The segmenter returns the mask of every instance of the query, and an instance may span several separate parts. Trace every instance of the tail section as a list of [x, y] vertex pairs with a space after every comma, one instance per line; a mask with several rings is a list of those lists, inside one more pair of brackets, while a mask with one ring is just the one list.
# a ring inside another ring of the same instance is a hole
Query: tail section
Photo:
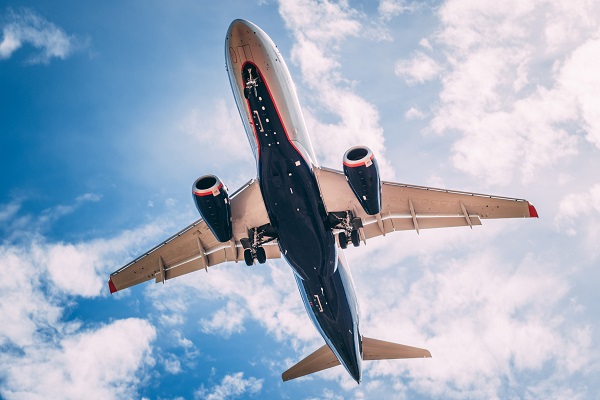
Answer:
[[[363, 337], [362, 342], [363, 360], [377, 360], [394, 359], [417, 358], [431, 358], [431, 354], [428, 350], [365, 337]], [[293, 366], [282, 374], [282, 380], [287, 381], [340, 365], [340, 362], [328, 346], [329, 345], [325, 345], [320, 348]]]

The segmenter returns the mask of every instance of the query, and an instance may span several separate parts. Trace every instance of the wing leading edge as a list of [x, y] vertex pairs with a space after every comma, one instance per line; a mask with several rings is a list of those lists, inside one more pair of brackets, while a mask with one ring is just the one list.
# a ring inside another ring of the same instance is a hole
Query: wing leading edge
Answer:
[[[233, 229], [233, 237], [230, 242], [222, 243], [217, 240], [205, 222], [201, 218], [187, 227], [110, 275], [109, 288], [111, 293], [124, 289], [155, 278], [156, 283], [177, 277], [197, 270], [204, 269], [208, 272], [208, 268], [228, 261], [244, 261], [243, 250], [240, 240], [248, 236], [248, 229], [268, 224], [269, 220], [257, 180], [252, 179], [231, 196], [231, 214]], [[267, 259], [280, 258], [280, 253], [276, 240], [264, 245]]]

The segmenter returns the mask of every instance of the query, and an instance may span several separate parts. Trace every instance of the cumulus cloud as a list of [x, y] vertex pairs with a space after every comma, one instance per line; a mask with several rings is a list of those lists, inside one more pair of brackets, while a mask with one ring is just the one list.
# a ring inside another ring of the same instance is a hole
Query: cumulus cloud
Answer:
[[195, 394], [195, 399], [212, 400], [222, 400], [251, 397], [258, 394], [262, 389], [263, 380], [252, 377], [245, 379], [243, 372], [238, 372], [234, 374], [227, 375], [222, 379], [221, 383], [211, 388], [205, 388], [203, 385]]
[[200, 322], [203, 332], [208, 333], [216, 333], [228, 337], [233, 333], [238, 333], [243, 331], [243, 324], [245, 317], [246, 310], [240, 305], [231, 301], [227, 303], [226, 307], [219, 310], [214, 314], [210, 320], [202, 319]]
[[600, 34], [600, 30], [594, 33], [593, 37], [583, 43], [572, 52], [561, 68], [557, 79], [560, 85], [564, 90], [566, 99], [572, 101], [577, 104], [581, 121], [581, 125], [586, 133], [586, 139], [600, 149], [600, 97], [596, 94], [600, 93], [600, 78], [597, 73], [600, 68]]
[[[328, 1], [315, 3], [307, 0], [288, 0], [280, 2], [279, 11], [287, 26], [292, 32], [296, 41], [292, 48], [291, 60], [300, 67], [303, 84], [310, 89], [311, 103], [317, 105], [311, 108], [305, 106], [303, 110], [309, 131], [318, 156], [323, 160], [325, 165], [336, 167], [340, 165], [344, 149], [361, 144], [369, 146], [377, 156], [382, 175], [387, 179], [393, 179], [394, 171], [385, 155], [383, 131], [379, 122], [379, 113], [373, 105], [353, 91], [349, 82], [341, 77], [339, 63], [335, 58], [341, 42], [349, 38], [365, 34], [370, 29], [363, 23], [364, 15], [350, 7], [347, 1], [333, 2]], [[336, 122], [323, 122], [331, 119]]]
[[[135, 397], [142, 369], [154, 363], [150, 355], [151, 345], [156, 335], [154, 327], [146, 321], [133, 318], [92, 326], [76, 320], [65, 321], [65, 310], [77, 296], [94, 297], [107, 292], [105, 281], [108, 273], [131, 247], [153, 235], [156, 230], [146, 227], [134, 232], [127, 232], [113, 239], [98, 239], [77, 244], [53, 243], [46, 240], [40, 232], [36, 232], [36, 223], [28, 226], [31, 231], [19, 236], [17, 241], [5, 240], [0, 246], [0, 261], [3, 271], [11, 271], [0, 283], [0, 313], [4, 321], [0, 326], [0, 364], [4, 365], [0, 373], [0, 398], [53, 398], [76, 399], [86, 397], [91, 393], [102, 398], [114, 398]], [[5, 220], [10, 226], [15, 219], [25, 218], [19, 214], [19, 207], [8, 205]], [[76, 203], [99, 200], [96, 195], [85, 194], [77, 198]], [[64, 215], [59, 212], [49, 211], [50, 214]], [[34, 216], [26, 216], [30, 220], [35, 220]]]
[[97, 398], [114, 399], [135, 396], [135, 386], [140, 382], [136, 375], [143, 366], [152, 364], [150, 343], [155, 339], [155, 329], [147, 322], [136, 318], [117, 321], [94, 330], [54, 335], [47, 341], [38, 341], [35, 345], [21, 348], [24, 354], [4, 353], [0, 358], [4, 366], [1, 375], [4, 383], [1, 389], [2, 396], [6, 398], [50, 398], [79, 399], [89, 397], [91, 392]]
[[203, 332], [217, 334], [225, 337], [244, 331], [243, 323], [250, 319], [258, 322], [278, 341], [289, 341], [296, 347], [312, 343], [318, 336], [305, 313], [290, 267], [282, 260], [275, 263], [271, 261], [258, 268], [250, 268], [237, 264], [219, 266], [207, 274], [197, 273], [187, 275], [185, 279], [175, 280], [169, 283], [169, 291], [159, 291], [150, 286], [146, 293], [157, 309], [170, 315], [187, 313], [197, 301], [227, 299], [227, 304], [215, 312], [210, 319], [202, 319], [200, 323]]
[[0, 206], [0, 218], [4, 219], [1, 230], [6, 232], [5, 241], [0, 249], [14, 265], [23, 265], [15, 270], [32, 269], [36, 274], [23, 275], [18, 279], [32, 279], [34, 283], [43, 275], [49, 289], [60, 295], [94, 297], [107, 292], [107, 275], [119, 268], [130, 257], [136, 254], [129, 253], [133, 247], [138, 249], [150, 241], [158, 239], [164, 230], [171, 227], [171, 223], [159, 220], [132, 230], [126, 230], [113, 238], [102, 238], [72, 243], [47, 241], [42, 233], [61, 218], [74, 212], [85, 203], [100, 201], [101, 195], [87, 193], [77, 197], [72, 204], [49, 207], [36, 216], [21, 212], [21, 202], [15, 202]]
[[11, 57], [14, 52], [26, 44], [31, 45], [40, 51], [28, 59], [28, 62], [34, 64], [46, 64], [53, 58], [66, 59], [81, 43], [73, 36], [67, 35], [63, 30], [32, 11], [27, 9], [23, 9], [16, 11], [9, 9], [7, 21], [2, 25], [2, 38], [0, 42], [0, 59], [7, 59]]
[[[432, 57], [443, 59], [444, 71], [441, 77], [442, 88], [428, 130], [439, 134], [452, 133], [458, 136], [453, 147], [452, 161], [455, 167], [493, 184], [505, 185], [514, 180], [530, 182], [538, 171], [571, 157], [579, 152], [581, 131], [589, 142], [598, 145], [598, 99], [593, 94], [600, 85], [600, 79], [595, 72], [598, 68], [598, 34], [600, 9], [597, 3], [582, 0], [568, 3], [547, 1], [535, 2], [510, 1], [499, 4], [491, 2], [450, 0], [443, 3], [437, 11], [441, 28], [428, 39]], [[397, 70], [410, 84], [423, 82], [440, 71], [422, 52], [411, 59], [400, 61]]]
[[37, 264], [45, 263], [50, 278], [58, 290], [68, 294], [89, 297], [98, 296], [106, 287], [107, 275], [120, 267], [124, 260], [123, 255], [128, 254], [128, 250], [139, 246], [143, 243], [147, 243], [150, 238], [157, 238], [164, 231], [154, 223], [131, 231], [125, 231], [117, 237], [109, 239], [99, 239], [73, 244], [69, 243], [35, 244], [32, 249], [33, 262]]
[[428, 348], [432, 353], [432, 359], [407, 362], [389, 361], [370, 364], [367, 371], [370, 377], [395, 376], [407, 379], [410, 388], [436, 397], [457, 398], [492, 398], [503, 397], [503, 381], [517, 375], [552, 368], [552, 373], [547, 381], [566, 375], [580, 373], [590, 361], [591, 331], [589, 327], [565, 321], [565, 315], [575, 310], [569, 305], [564, 308], [569, 287], [558, 265], [552, 265], [528, 255], [515, 264], [504, 259], [494, 248], [447, 260], [429, 268], [413, 281], [406, 282], [405, 271], [388, 271], [388, 279], [382, 284], [368, 283], [361, 296], [369, 299], [369, 310], [389, 310], [385, 313], [369, 312], [364, 322], [364, 334]]

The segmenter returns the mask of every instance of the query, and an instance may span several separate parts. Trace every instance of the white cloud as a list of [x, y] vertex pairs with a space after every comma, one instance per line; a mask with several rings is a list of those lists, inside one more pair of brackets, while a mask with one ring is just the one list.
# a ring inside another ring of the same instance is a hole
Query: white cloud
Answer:
[[406, 273], [388, 272], [387, 282], [382, 285], [369, 282], [362, 296], [370, 299], [369, 308], [378, 312], [369, 312], [363, 324], [363, 334], [428, 348], [434, 357], [427, 360], [389, 361], [370, 364], [368, 371], [369, 377], [396, 376], [410, 379], [409, 385], [412, 389], [435, 397], [456, 398], [492, 398], [503, 397], [503, 381], [517, 375], [551, 370], [544, 381], [551, 381], [557, 377], [583, 372], [591, 360], [591, 332], [588, 327], [566, 321], [565, 316], [574, 311], [562, 306], [570, 287], [558, 266], [527, 256], [518, 264], [509, 263], [495, 250], [491, 249], [441, 262], [435, 267], [430, 268], [414, 281], [404, 283], [399, 276]]
[[417, 7], [416, 3], [403, 0], [380, 0], [378, 8], [379, 13], [383, 18], [387, 20], [407, 12], [412, 12]]
[[222, 335], [228, 337], [233, 333], [238, 333], [243, 331], [243, 324], [245, 317], [246, 310], [241, 306], [229, 300], [225, 308], [223, 308], [214, 313], [210, 320], [202, 319], [200, 322], [203, 332], [208, 333], [213, 333]]
[[4, 205], [3, 204], [0, 208], [0, 222], [3, 222], [9, 220], [15, 216], [21, 208], [21, 204], [17, 202], [11, 202], [11, 203]]
[[432, 80], [438, 76], [442, 70], [442, 67], [432, 58], [421, 52], [416, 52], [410, 59], [398, 61], [395, 66], [395, 74], [405, 79], [406, 83], [410, 85], [421, 83]]
[[[172, 223], [159, 220], [133, 230], [126, 230], [114, 238], [88, 240], [77, 243], [48, 242], [42, 234], [48, 227], [66, 215], [73, 213], [86, 202], [97, 202], [102, 197], [96, 194], [88, 193], [77, 197], [74, 204], [53, 206], [42, 211], [39, 216], [27, 215], [19, 215], [21, 203], [11, 203], [0, 210], [0, 218], [4, 219], [3, 228], [7, 233], [4, 244], [0, 248], [17, 271], [27, 268], [37, 272], [28, 275], [16, 274], [14, 278], [23, 280], [22, 286], [28, 278], [35, 284], [42, 275], [49, 289], [63, 295], [93, 297], [107, 292], [108, 275], [117, 269], [129, 258], [136, 255], [129, 253], [132, 248], [138, 248], [158, 239], [165, 229], [171, 228]], [[24, 267], [15, 267], [20, 264]]]
[[181, 364], [176, 355], [171, 354], [169, 357], [164, 360], [163, 359], [165, 370], [169, 373], [174, 374], [178, 374], [182, 372]]
[[29, 62], [33, 64], [43, 63], [47, 63], [53, 58], [57, 58], [64, 59], [72, 53], [77, 45], [74, 37], [68, 35], [60, 28], [31, 11], [26, 9], [23, 9], [18, 11], [8, 10], [8, 21], [2, 28], [2, 38], [0, 42], [0, 59], [7, 59], [11, 57], [13, 53], [25, 44], [30, 44], [41, 52], [29, 58]]
[[[539, 171], [578, 154], [580, 132], [587, 132], [586, 138], [597, 146], [600, 121], [598, 101], [593, 95], [600, 86], [600, 79], [595, 72], [598, 68], [598, 28], [600, 24], [600, 4], [583, 0], [574, 2], [526, 1], [491, 2], [450, 0], [442, 4], [437, 12], [442, 26], [429, 39], [432, 57], [445, 60], [438, 103], [434, 108], [429, 130], [438, 134], [455, 133], [459, 135], [452, 149], [454, 167], [492, 183], [505, 185], [515, 179], [529, 183]], [[409, 60], [400, 64], [400, 72], [411, 84], [427, 80], [413, 71], [430, 71], [425, 77], [434, 75], [435, 68], [419, 68]]]
[[0, 326], [0, 346], [14, 346], [21, 347], [30, 346], [35, 343], [39, 327], [56, 325], [62, 314], [62, 308], [50, 299], [46, 298], [40, 289], [44, 275], [32, 260], [27, 249], [2, 245], [0, 249], [0, 261], [3, 271], [11, 271], [4, 279], [0, 279], [0, 313], [3, 317], [3, 322]]
[[137, 376], [140, 368], [153, 363], [149, 356], [151, 348], [150, 344], [155, 338], [155, 329], [147, 322], [136, 318], [117, 321], [94, 330], [64, 335], [56, 335], [51, 340], [23, 348], [24, 355], [12, 354], [5, 354], [0, 357], [4, 366], [1, 375], [5, 385], [0, 389], [4, 398], [51, 398], [74, 399], [88, 398], [92, 393], [95, 398], [114, 399], [135, 396], [135, 388], [140, 380]]
[[197, 399], [212, 400], [223, 400], [239, 398], [248, 398], [246, 397], [257, 395], [262, 389], [263, 380], [252, 377], [245, 379], [243, 372], [239, 372], [224, 377], [220, 384], [208, 389], [203, 386], [196, 392], [194, 397]]
[[115, 238], [107, 239], [100, 239], [74, 244], [68, 243], [34, 244], [30, 250], [34, 264], [47, 267], [48, 277], [57, 289], [67, 294], [88, 297], [92, 297], [100, 295], [102, 291], [107, 289], [108, 274], [118, 269], [127, 257], [128, 250], [147, 243], [152, 239], [157, 240], [163, 229], [158, 222], [130, 231], [125, 231]]
[[425, 118], [425, 114], [419, 108], [415, 107], [412, 107], [406, 111], [405, 114], [405, 118], [408, 120], [420, 119], [424, 119]]
[[[276, 263], [271, 262], [254, 268], [248, 268], [242, 263], [220, 266], [210, 270], [208, 274], [196, 273], [186, 275], [185, 279], [179, 279], [169, 283], [168, 291], [156, 290], [155, 286], [149, 286], [146, 292], [156, 308], [171, 315], [188, 312], [195, 302], [207, 300], [225, 299], [229, 301], [225, 307], [214, 313], [211, 319], [201, 319], [202, 331], [228, 336], [243, 330], [243, 323], [247, 320], [252, 319], [260, 324], [278, 341], [289, 340], [295, 347], [314, 341], [318, 335], [305, 313], [290, 267], [283, 260]], [[166, 309], [165, 304], [170, 305]]]
[[581, 118], [581, 125], [587, 134], [586, 138], [598, 148], [600, 149], [600, 98], [597, 93], [600, 93], [600, 77], [597, 72], [600, 70], [600, 31], [597, 31], [592, 38], [586, 41], [574, 50], [566, 61], [561, 69], [557, 80], [567, 94], [566, 99], [576, 102], [578, 106]]
[[[76, 399], [86, 397], [91, 393], [100, 398], [114, 398], [135, 397], [135, 391], [144, 376], [140, 370], [154, 362], [150, 355], [151, 344], [155, 337], [155, 328], [146, 321], [138, 319], [125, 319], [91, 327], [77, 320], [65, 321], [65, 307], [72, 306], [73, 296], [94, 297], [106, 292], [107, 268], [116, 268], [114, 263], [127, 253], [127, 249], [155, 235], [156, 228], [143, 227], [139, 230], [127, 232], [116, 238], [105, 240], [99, 239], [74, 245], [48, 242], [36, 229], [36, 223], [27, 226], [31, 230], [22, 234], [16, 242], [5, 240], [0, 246], [0, 262], [3, 271], [10, 271], [0, 282], [0, 313], [4, 321], [0, 326], [0, 364], [4, 366], [0, 371], [0, 398], [53, 398]], [[21, 218], [17, 212], [7, 213], [7, 224], [13, 225], [14, 220]], [[96, 201], [96, 196], [82, 195], [76, 202]], [[49, 208], [49, 214], [62, 214]], [[28, 220], [35, 220], [34, 216], [28, 216]]]
[[556, 228], [571, 236], [577, 236], [582, 234], [583, 238], [582, 243], [585, 251], [583, 253], [588, 259], [594, 259], [600, 256], [600, 248], [597, 243], [600, 243], [600, 184], [595, 184], [590, 187], [588, 191], [568, 194], [560, 201], [558, 212], [554, 220]]
[[[355, 93], [348, 82], [341, 77], [339, 64], [336, 57], [340, 44], [345, 40], [362, 35], [369, 35], [369, 29], [361, 22], [365, 16], [349, 6], [347, 1], [332, 2], [328, 1], [315, 3], [305, 0], [288, 0], [280, 2], [279, 12], [296, 39], [291, 51], [291, 60], [301, 68], [303, 85], [309, 88], [312, 107], [303, 107], [307, 126], [317, 153], [325, 165], [333, 167], [340, 167], [344, 149], [361, 144], [369, 146], [375, 152], [383, 176], [387, 179], [393, 179], [394, 171], [385, 155], [383, 131], [379, 123], [379, 113], [373, 105]], [[374, 32], [378, 39], [382, 38], [380, 32]], [[322, 122], [331, 119], [336, 122]]]
[[222, 99], [217, 99], [214, 103], [214, 108], [209, 110], [197, 108], [191, 110], [188, 114], [181, 122], [179, 128], [186, 134], [192, 137], [202, 145], [210, 145], [213, 150], [226, 155], [229, 161], [250, 160], [250, 154], [248, 141], [243, 139], [242, 135], [240, 135], [242, 128], [240, 116], [236, 107], [232, 107]]

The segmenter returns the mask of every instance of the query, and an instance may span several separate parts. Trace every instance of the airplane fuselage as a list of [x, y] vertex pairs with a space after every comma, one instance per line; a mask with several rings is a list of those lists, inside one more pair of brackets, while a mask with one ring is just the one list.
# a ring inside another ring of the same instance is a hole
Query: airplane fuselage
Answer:
[[229, 26], [225, 46], [228, 73], [236, 102], [257, 163], [257, 177], [271, 224], [277, 231], [277, 240], [282, 254], [294, 271], [297, 282], [307, 313], [331, 349], [355, 380], [360, 383], [362, 358], [358, 307], [351, 275], [342, 252], [338, 250], [333, 232], [327, 223], [327, 215], [322, 199], [318, 183], [313, 171], [317, 164], [291, 78], [279, 51], [267, 35], [254, 24], [243, 20], [236, 20]]

